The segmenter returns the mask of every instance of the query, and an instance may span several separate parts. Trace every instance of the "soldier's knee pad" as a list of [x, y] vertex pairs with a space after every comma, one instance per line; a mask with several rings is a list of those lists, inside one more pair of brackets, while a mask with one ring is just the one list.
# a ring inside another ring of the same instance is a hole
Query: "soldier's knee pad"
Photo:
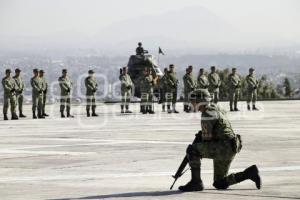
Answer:
[[216, 189], [220, 190], [224, 190], [228, 188], [229, 186], [228, 181], [227, 183], [226, 179], [222, 179], [220, 180], [214, 181], [213, 185]]

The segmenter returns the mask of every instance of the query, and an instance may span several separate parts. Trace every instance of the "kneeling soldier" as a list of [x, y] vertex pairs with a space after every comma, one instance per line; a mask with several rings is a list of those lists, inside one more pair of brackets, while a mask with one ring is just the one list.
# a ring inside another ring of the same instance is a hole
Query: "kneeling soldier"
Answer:
[[92, 107], [92, 115], [93, 117], [97, 117], [98, 116], [95, 111], [96, 109], [96, 103], [95, 94], [97, 90], [98, 85], [96, 80], [94, 76], [94, 72], [93, 70], [89, 70], [88, 72], [88, 76], [85, 80], [86, 92], [87, 105], [86, 106], [87, 117], [90, 117], [90, 107]]
[[204, 189], [200, 174], [201, 160], [203, 158], [213, 159], [214, 165], [214, 181], [213, 186], [217, 189], [226, 189], [231, 185], [236, 184], [245, 180], [249, 179], [255, 182], [257, 189], [261, 189], [261, 181], [258, 169], [255, 164], [241, 172], [228, 175], [229, 167], [235, 156], [241, 149], [242, 145], [240, 136], [234, 133], [230, 123], [226, 116], [226, 113], [214, 104], [210, 104], [211, 100], [211, 96], [207, 90], [199, 89], [192, 93], [191, 97], [193, 106], [202, 112], [201, 121], [202, 133], [200, 141], [188, 146], [187, 151], [187, 156], [191, 170], [191, 181], [184, 186], [180, 186], [179, 189], [184, 192], [195, 191], [200, 191]]

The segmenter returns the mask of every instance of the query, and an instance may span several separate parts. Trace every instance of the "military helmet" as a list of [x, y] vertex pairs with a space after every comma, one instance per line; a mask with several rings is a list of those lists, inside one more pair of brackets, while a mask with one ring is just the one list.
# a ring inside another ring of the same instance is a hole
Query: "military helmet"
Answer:
[[92, 70], [89, 70], [88, 73], [89, 74], [93, 74], [96, 73]]
[[254, 68], [250, 68], [249, 71], [252, 72], [256, 70]]
[[217, 68], [215, 66], [211, 66], [211, 70], [215, 70]]
[[197, 104], [198, 103], [210, 103], [212, 99], [210, 94], [208, 90], [209, 89], [198, 89], [194, 91], [190, 94], [190, 100], [195, 100]]
[[6, 75], [7, 73], [11, 73], [11, 70], [10, 69], [6, 69], [5, 71]]
[[16, 68], [15, 71], [15, 73], [21, 72], [22, 71], [18, 68]]
[[142, 43], [140, 42], [137, 44], [140, 46], [142, 46]]
[[63, 69], [62, 72], [63, 73], [67, 73], [67, 69]]
[[39, 70], [39, 73], [44, 73], [44, 70]]
[[33, 68], [33, 73], [38, 73], [39, 71], [39, 70], [35, 68], [34, 70]]

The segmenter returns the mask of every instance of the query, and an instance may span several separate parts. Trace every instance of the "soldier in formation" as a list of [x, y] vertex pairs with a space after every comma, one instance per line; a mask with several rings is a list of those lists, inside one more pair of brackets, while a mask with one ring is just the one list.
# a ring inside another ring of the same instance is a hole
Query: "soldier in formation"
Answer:
[[164, 68], [164, 74], [161, 78], [159, 84], [160, 92], [160, 96], [159, 103], [163, 104], [162, 105], [162, 112], [165, 112], [166, 98], [165, 99], [166, 89], [166, 81], [168, 74], [168, 68]]
[[16, 107], [17, 103], [16, 96], [16, 88], [17, 88], [16, 84], [14, 80], [11, 76], [11, 71], [10, 69], [6, 69], [5, 73], [5, 77], [2, 80], [2, 84], [4, 91], [4, 99], [3, 110], [4, 120], [8, 120], [8, 118], [7, 114], [9, 106], [10, 106], [11, 115], [11, 119], [14, 120], [18, 120], [18, 117], [16, 113]]
[[15, 68], [15, 76], [13, 77], [16, 85], [16, 89], [15, 94], [16, 92], [16, 98], [19, 112], [19, 116], [20, 118], [24, 118], [26, 117], [23, 113], [23, 101], [24, 97], [23, 95], [25, 87], [25, 85], [21, 76], [21, 71], [18, 67], [16, 70]]
[[[86, 109], [87, 117], [93, 116], [91, 117], [96, 117], [99, 115], [97, 114], [96, 113], [96, 99], [95, 95], [97, 91], [98, 87], [98, 85], [95, 77], [94, 76], [94, 72], [93, 70], [89, 70], [88, 73], [88, 77], [85, 78], [86, 96], [86, 104], [87, 102]], [[92, 110], [92, 114], [90, 114], [90, 109]]]
[[154, 87], [156, 83], [156, 79], [154, 78], [153, 77], [151, 73], [151, 69], [147, 68], [145, 68], [143, 74], [143, 75], [140, 79], [139, 84], [140, 82], [141, 98], [141, 112], [144, 114], [148, 114], [146, 113], [153, 114], [154, 114], [153, 95], [153, 87]]
[[250, 105], [252, 101], [252, 110], [257, 110], [255, 103], [256, 103], [257, 97], [257, 90], [259, 82], [257, 80], [255, 74], [255, 70], [254, 68], [250, 68], [249, 71], [249, 76], [248, 74], [246, 78], [247, 88], [247, 109], [250, 110], [251, 110], [251, 109]]
[[66, 107], [67, 118], [68, 117], [73, 118], [74, 116], [70, 114], [71, 106], [71, 95], [73, 84], [71, 80], [68, 76], [67, 73], [67, 69], [63, 69], [62, 72], [62, 76], [60, 76], [58, 80], [61, 91], [60, 106], [61, 119], [66, 117], [64, 113]]
[[215, 66], [212, 66], [211, 69], [211, 71], [209, 75], [208, 74], [209, 87], [209, 91], [212, 97], [212, 102], [217, 103], [218, 103], [219, 99], [219, 89], [221, 85], [221, 80], [217, 72], [216, 73], [216, 69]]
[[47, 100], [48, 84], [48, 83], [44, 75], [45, 74], [44, 70], [39, 70], [39, 77], [42, 83], [42, 92], [43, 90], [42, 94], [43, 98], [42, 96], [42, 110], [41, 112], [42, 116], [47, 117], [50, 115], [46, 114], [45, 109]]
[[191, 169], [191, 179], [186, 185], [178, 187], [182, 192], [202, 191], [204, 188], [201, 176], [201, 159], [206, 158], [213, 159], [214, 165], [214, 180], [213, 185], [216, 189], [225, 190], [230, 186], [246, 180], [252, 180], [256, 185], [257, 189], [261, 189], [261, 180], [257, 166], [253, 165], [241, 172], [235, 173], [228, 175], [229, 168], [236, 154], [239, 153], [242, 147], [241, 137], [234, 133], [233, 129], [226, 115], [226, 113], [215, 104], [211, 104], [211, 96], [207, 90], [199, 89], [194, 92], [191, 96], [192, 104], [202, 113], [201, 118], [201, 123], [202, 131], [198, 133], [199, 141], [191, 145], [189, 145], [186, 151]]
[[209, 85], [209, 82], [207, 76], [205, 74], [204, 68], [200, 68], [199, 73], [197, 80], [197, 88], [200, 89], [207, 89]]
[[229, 91], [230, 107], [230, 111], [239, 111], [239, 109], [237, 107], [239, 97], [239, 93], [241, 85], [241, 81], [239, 76], [236, 71], [237, 71], [236, 68], [232, 68], [232, 72], [229, 76], [228, 79], [229, 87]]
[[[33, 119], [37, 119], [37, 118], [42, 119], [46, 118], [42, 115], [43, 101], [43, 96], [44, 88], [43, 83], [40, 77], [39, 76], [39, 71], [38, 69], [34, 69], [33, 72], [33, 77], [32, 77], [30, 82], [32, 87], [32, 109]], [[37, 116], [36, 114], [37, 112]]]
[[[169, 67], [169, 69], [167, 72], [163, 81], [164, 81], [165, 89], [165, 97], [167, 104], [167, 109], [168, 113], [180, 113], [176, 110], [177, 94], [177, 90], [179, 81], [178, 80], [176, 76], [175, 67], [172, 63]], [[171, 107], [172, 104], [172, 109]]]
[[189, 66], [186, 70], [186, 74], [183, 76], [184, 90], [184, 112], [188, 112], [192, 111], [192, 108], [190, 104], [189, 97], [192, 91], [193, 92], [197, 87], [197, 82], [193, 75], [193, 66]]
[[[128, 69], [127, 67], [123, 67], [122, 72], [120, 75], [119, 79], [121, 82], [121, 94], [122, 98], [121, 109], [121, 113], [131, 113], [133, 112], [129, 110], [129, 106], [131, 99], [133, 87], [133, 83], [128, 73]], [[124, 108], [125, 106], [125, 110], [124, 112]]]

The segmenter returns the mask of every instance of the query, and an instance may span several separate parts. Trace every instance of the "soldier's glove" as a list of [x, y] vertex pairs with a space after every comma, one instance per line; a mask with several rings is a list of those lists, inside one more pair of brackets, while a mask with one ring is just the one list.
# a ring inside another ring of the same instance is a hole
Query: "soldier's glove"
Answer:
[[15, 92], [15, 89], [11, 89], [11, 93]]

